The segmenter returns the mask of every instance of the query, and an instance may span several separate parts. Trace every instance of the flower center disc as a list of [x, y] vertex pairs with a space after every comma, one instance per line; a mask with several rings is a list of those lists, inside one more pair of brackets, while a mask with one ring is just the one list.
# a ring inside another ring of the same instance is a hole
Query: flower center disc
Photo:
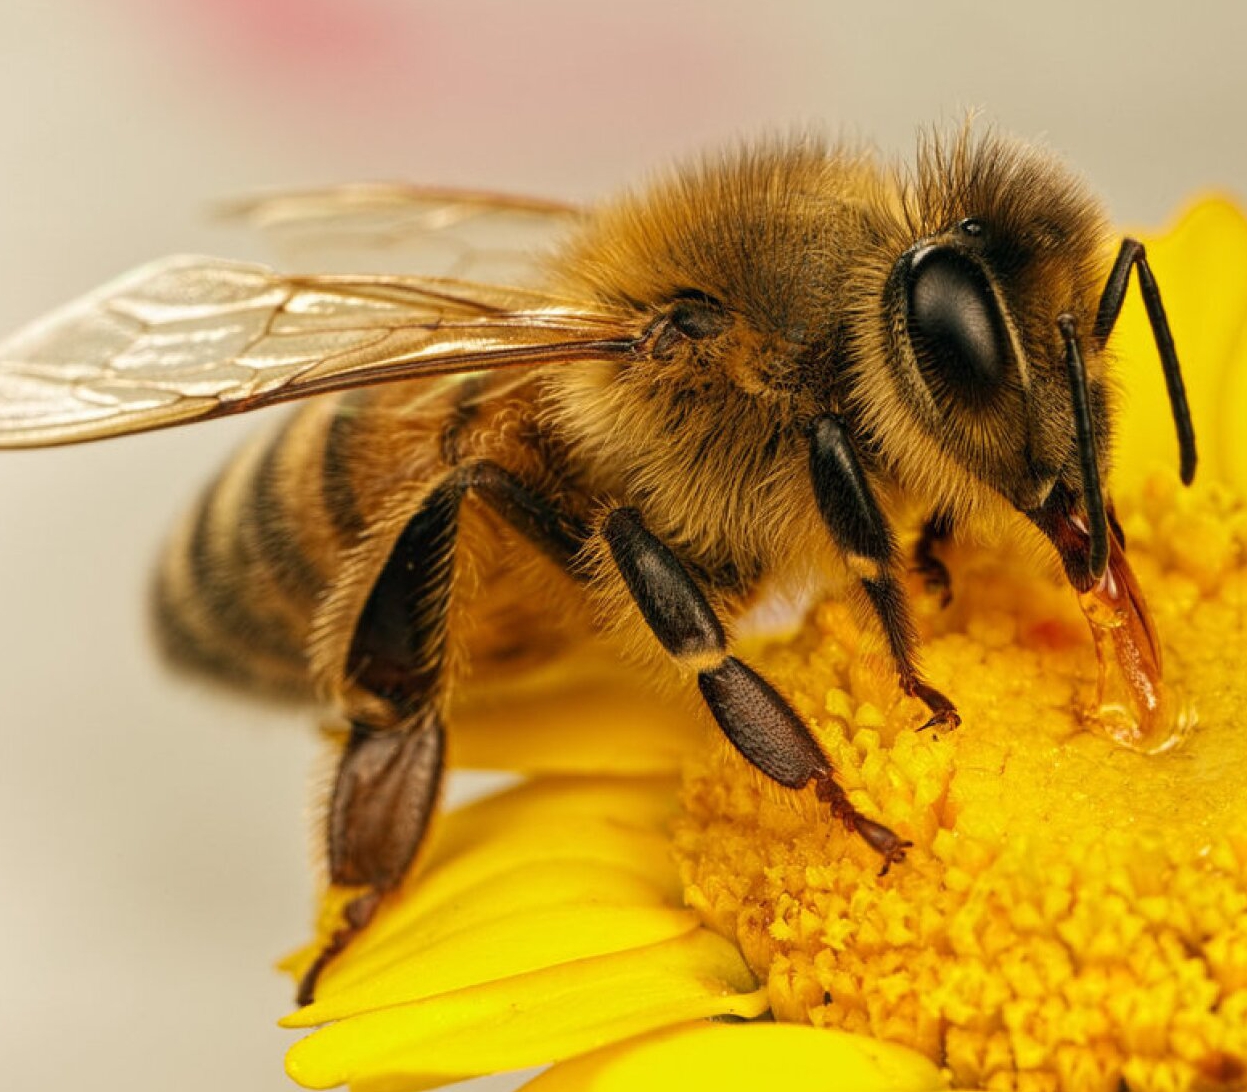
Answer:
[[1159, 477], [1121, 507], [1131, 563], [1148, 598], [1163, 647], [1166, 681], [1189, 702], [1196, 723], [1178, 745], [1162, 754], [1138, 754], [1088, 730], [1081, 714], [1097, 692], [1095, 648], [1072, 591], [1038, 575], [1034, 552], [960, 549], [951, 559], [955, 599], [944, 612], [917, 593], [927, 678], [957, 701], [964, 725], [952, 734], [918, 733], [924, 711], [900, 695], [881, 647], [840, 603], [824, 604], [794, 640], [757, 649], [749, 657], [812, 723], [854, 805], [915, 843], [906, 861], [879, 878], [877, 856], [824, 815], [811, 792], [792, 794], [769, 785], [726, 746], [710, 747], [686, 771], [676, 845], [688, 901], [714, 929], [735, 940], [768, 989], [775, 1018], [865, 1033], [918, 1048], [949, 1069], [955, 1088], [1063, 1090], [1241, 1089], [1247, 1074], [1247, 505], [1216, 485], [1184, 492]]

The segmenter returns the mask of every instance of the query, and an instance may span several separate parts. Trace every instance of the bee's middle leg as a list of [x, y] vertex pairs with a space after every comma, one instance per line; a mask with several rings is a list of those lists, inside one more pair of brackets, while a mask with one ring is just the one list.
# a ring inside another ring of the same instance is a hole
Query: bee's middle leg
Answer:
[[696, 670], [700, 691], [718, 725], [737, 750], [754, 766], [777, 783], [796, 790], [813, 783], [818, 798], [829, 805], [833, 814], [884, 857], [883, 872], [911, 846], [888, 828], [858, 813], [835, 780], [832, 763], [796, 712], [767, 680], [727, 652], [726, 636], [720, 622], [700, 589], [673, 552], [645, 527], [637, 510], [623, 508], [612, 511], [602, 526], [602, 534], [617, 569], [652, 633], [677, 661]]
[[446, 647], [461, 503], [469, 494], [480, 499], [565, 567], [587, 537], [583, 529], [496, 464], [482, 460], [457, 467], [436, 486], [400, 532], [356, 622], [345, 665], [346, 677], [387, 712], [354, 722], [340, 761], [329, 807], [327, 838], [329, 875], [334, 885], [365, 888], [344, 910], [344, 923], [302, 978], [297, 1002], [310, 1003], [321, 971], [372, 919], [383, 897], [401, 882], [415, 857], [435, 805], [444, 761], [444, 712], [447, 695]]

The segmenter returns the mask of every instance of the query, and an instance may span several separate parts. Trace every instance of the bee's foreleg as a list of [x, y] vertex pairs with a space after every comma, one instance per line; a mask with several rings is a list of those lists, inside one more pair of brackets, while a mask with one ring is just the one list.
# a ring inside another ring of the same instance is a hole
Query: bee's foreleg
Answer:
[[819, 416], [810, 427], [810, 466], [815, 498], [824, 523], [856, 572], [870, 604], [883, 630], [905, 694], [921, 699], [933, 714], [923, 727], [954, 727], [961, 722], [952, 701], [922, 679], [917, 668], [917, 638], [904, 589], [896, 574], [897, 550], [894, 536], [872, 492], [851, 441], [845, 422], [833, 413]]
[[323, 967], [371, 920], [383, 895], [400, 883], [416, 853], [435, 804], [443, 765], [443, 729], [439, 694], [453, 566], [459, 502], [458, 492], [448, 480], [437, 486], [400, 532], [355, 624], [344, 670], [354, 686], [382, 700], [377, 704], [388, 712], [365, 723], [355, 719], [339, 763], [328, 812], [327, 849], [329, 878], [333, 884], [365, 889], [345, 910], [344, 923], [304, 975], [297, 996], [298, 1004], [310, 1004]]
[[565, 566], [583, 542], [587, 532], [496, 464], [479, 460], [456, 468], [434, 488], [399, 533], [358, 617], [343, 669], [352, 686], [378, 699], [385, 715], [371, 714], [368, 724], [356, 719], [340, 761], [328, 811], [328, 873], [333, 884], [366, 889], [346, 908], [344, 924], [305, 975], [297, 998], [302, 1005], [310, 1002], [321, 970], [372, 918], [383, 896], [401, 882], [416, 855], [435, 805], [444, 759], [443, 709], [446, 696], [446, 635], [451, 603], [460, 507], [466, 495], [476, 496]]
[[619, 573], [652, 632], [674, 659], [697, 670], [699, 688], [710, 710], [725, 735], [747, 760], [777, 783], [796, 790], [812, 782], [820, 799], [831, 806], [833, 814], [884, 857], [884, 869], [901, 858], [909, 845], [885, 826], [861, 816], [835, 781], [833, 766], [807, 727], [775, 688], [749, 667], [728, 653], [724, 630], [708, 601], [674, 553], [645, 527], [636, 509], [621, 508], [609, 513], [601, 531]]
[[952, 598], [951, 579], [947, 566], [935, 553], [936, 547], [947, 540], [952, 535], [952, 517], [943, 511], [936, 511], [924, 523], [918, 540], [914, 548], [914, 571], [923, 577], [925, 587], [928, 593], [938, 596], [941, 607], [947, 607]]

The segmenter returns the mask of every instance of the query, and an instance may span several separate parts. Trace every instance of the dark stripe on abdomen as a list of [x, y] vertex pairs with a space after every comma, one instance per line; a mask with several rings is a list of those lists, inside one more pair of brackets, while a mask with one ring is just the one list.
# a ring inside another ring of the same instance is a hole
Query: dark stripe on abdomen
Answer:
[[[259, 478], [267, 465], [271, 473], [274, 446], [283, 442], [280, 434], [260, 448], [254, 442], [230, 464], [204, 496], [188, 524], [184, 524], [167, 551], [155, 589], [156, 599], [154, 615], [165, 650], [179, 663], [231, 681], [288, 693], [308, 676], [306, 644], [316, 597], [312, 588], [295, 590], [290, 568], [279, 570], [277, 555], [297, 547], [297, 543], [276, 543], [286, 519], [259, 510], [257, 498], [264, 497]], [[267, 532], [259, 533], [261, 518], [271, 521]], [[299, 581], [311, 582], [305, 572]]]
[[345, 543], [353, 543], [366, 528], [366, 520], [359, 509], [352, 473], [354, 446], [359, 435], [363, 401], [370, 396], [370, 392], [364, 390], [349, 393], [340, 398], [327, 429], [321, 461], [323, 503], [332, 527]]
[[302, 545], [298, 531], [292, 524], [286, 498], [281, 487], [281, 462], [292, 431], [293, 420], [270, 442], [254, 474], [241, 518], [242, 531], [266, 566], [276, 585], [296, 602], [313, 603], [323, 589], [325, 581]]
[[238, 525], [226, 530], [219, 526], [217, 491], [215, 486], [197, 516], [189, 550], [190, 572], [195, 589], [212, 620], [224, 635], [237, 640], [255, 651], [284, 658], [303, 658], [302, 642], [291, 635], [273, 614], [254, 611], [250, 599], [254, 591], [248, 588], [248, 575], [254, 572], [256, 559], [244, 552]]

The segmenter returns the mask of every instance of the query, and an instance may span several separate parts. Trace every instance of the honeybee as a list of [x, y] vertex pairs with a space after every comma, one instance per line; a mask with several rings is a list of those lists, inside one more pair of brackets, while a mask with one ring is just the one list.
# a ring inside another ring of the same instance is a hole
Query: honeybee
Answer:
[[[1023, 143], [964, 133], [923, 139], [913, 168], [892, 167], [861, 151], [807, 140], [750, 147], [699, 163], [592, 210], [519, 198], [388, 187], [386, 206], [423, 224], [523, 219], [564, 231], [565, 239], [530, 287], [397, 275], [284, 275], [260, 266], [206, 258], [174, 258], [139, 269], [19, 333], [0, 346], [0, 447], [24, 447], [94, 440], [307, 400], [230, 462], [172, 541], [156, 578], [155, 616], [171, 657], [243, 687], [323, 697], [349, 724], [325, 821], [329, 880], [360, 891], [298, 991], [309, 1002], [322, 969], [365, 926], [411, 866], [439, 794], [449, 696], [469, 665], [477, 677], [521, 675], [590, 645], [625, 654], [697, 690], [724, 735], [761, 773], [793, 791], [808, 788], [891, 866], [910, 844], [849, 802], [822, 747], [779, 691], [731, 652], [730, 627], [771, 585], [822, 582], [844, 589], [882, 634], [902, 691], [926, 708], [924, 727], [959, 724], [955, 703], [922, 675], [896, 528], [899, 512], [926, 513], [915, 562], [933, 588], [948, 590], [939, 539], [998, 519], [1027, 520], [1052, 542], [1071, 585], [1084, 593], [1126, 562], [1103, 480], [1114, 424], [1109, 338], [1136, 267], [1172, 401], [1183, 481], [1191, 481], [1197, 456], [1175, 348], [1143, 246], [1126, 238], [1115, 253], [1105, 210], [1053, 155]], [[249, 209], [349, 224], [364, 191], [345, 187]]]

